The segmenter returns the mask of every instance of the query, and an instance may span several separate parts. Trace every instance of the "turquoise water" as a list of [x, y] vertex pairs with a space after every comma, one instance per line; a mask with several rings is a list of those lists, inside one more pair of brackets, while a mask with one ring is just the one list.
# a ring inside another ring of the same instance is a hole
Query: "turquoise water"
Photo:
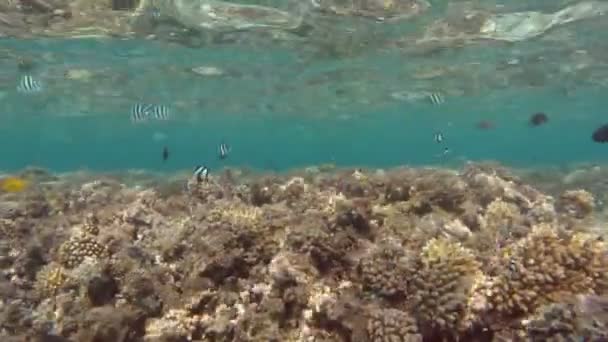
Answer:
[[[608, 44], [597, 28], [604, 25], [601, 18], [572, 24], [549, 32], [546, 36], [515, 43], [479, 42], [460, 48], [446, 48], [434, 53], [422, 53], [407, 47], [396, 47], [388, 39], [337, 55], [321, 53], [318, 44], [280, 40], [246, 40], [241, 44], [228, 42], [192, 48], [173, 43], [135, 39], [68, 39], [0, 40], [0, 144], [2, 151], [0, 170], [10, 171], [34, 165], [60, 171], [82, 168], [97, 170], [140, 169], [177, 170], [204, 163], [215, 169], [221, 165], [216, 156], [217, 144], [223, 139], [234, 148], [225, 165], [280, 169], [324, 163], [381, 167], [396, 165], [458, 165], [467, 160], [496, 160], [512, 166], [557, 165], [580, 162], [603, 163], [608, 160], [608, 147], [591, 141], [592, 130], [608, 121], [607, 102]], [[130, 120], [131, 105], [140, 102], [165, 104], [171, 109], [171, 120], [133, 125]], [[29, 73], [43, 82], [43, 92], [35, 94], [17, 93], [16, 86], [23, 73], [16, 68], [15, 56], [33, 57], [37, 66]], [[444, 105], [433, 105], [427, 99], [405, 100], [393, 94], [405, 91], [436, 91], [446, 92]], [[548, 114], [550, 121], [542, 127], [529, 127], [528, 117], [539, 110]], [[219, 68], [225, 74], [201, 76], [190, 71], [199, 65]], [[69, 69], [86, 69], [93, 74], [88, 80], [65, 78]], [[412, 76], [421, 70], [427, 72], [448, 68], [448, 74], [428, 79]], [[494, 130], [477, 130], [479, 120], [493, 121]], [[167, 162], [161, 161], [161, 150], [166, 145], [172, 154]], [[441, 130], [446, 140], [438, 145], [432, 135]], [[577, 39], [560, 40], [564, 35], [571, 35]], [[518, 65], [507, 64], [516, 57]], [[445, 146], [451, 152], [442, 154]]]

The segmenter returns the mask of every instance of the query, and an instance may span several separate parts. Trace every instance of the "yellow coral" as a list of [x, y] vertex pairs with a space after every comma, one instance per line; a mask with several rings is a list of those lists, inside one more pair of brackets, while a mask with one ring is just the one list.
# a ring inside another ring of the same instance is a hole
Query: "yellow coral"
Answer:
[[243, 226], [241, 225], [249, 226], [257, 224], [261, 216], [262, 212], [260, 208], [243, 205], [232, 204], [232, 205], [225, 207], [214, 208], [209, 214], [212, 220], [226, 222], [236, 226]]
[[52, 263], [45, 266], [37, 273], [36, 278], [36, 283], [35, 287], [38, 293], [42, 297], [50, 297], [56, 295], [59, 289], [67, 282], [69, 278], [63, 267], [55, 263]]

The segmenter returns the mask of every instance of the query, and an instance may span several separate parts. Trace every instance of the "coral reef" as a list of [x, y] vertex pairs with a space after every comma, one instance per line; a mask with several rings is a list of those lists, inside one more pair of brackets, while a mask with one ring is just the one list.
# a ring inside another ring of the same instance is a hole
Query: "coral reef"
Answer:
[[[0, 336], [1, 340], [88, 341], [459, 341], [526, 340], [530, 341], [603, 340], [608, 334], [608, 249], [601, 231], [597, 229], [596, 203], [591, 193], [577, 188], [546, 194], [497, 165], [470, 164], [459, 172], [434, 169], [398, 169], [373, 172], [367, 170], [311, 169], [270, 176], [235, 172], [211, 177], [206, 184], [184, 179], [188, 190], [162, 179], [139, 177], [143, 187], [127, 175], [99, 176], [45, 175], [41, 170], [22, 193], [0, 194]], [[53, 177], [51, 184], [35, 180]]]

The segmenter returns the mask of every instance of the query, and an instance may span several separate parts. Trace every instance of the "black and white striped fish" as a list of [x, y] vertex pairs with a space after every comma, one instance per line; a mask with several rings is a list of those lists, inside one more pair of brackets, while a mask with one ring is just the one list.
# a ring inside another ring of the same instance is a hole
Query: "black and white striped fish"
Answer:
[[168, 120], [169, 118], [170, 112], [168, 107], [164, 105], [152, 105], [151, 108], [151, 114], [154, 119], [159, 120]]
[[442, 133], [438, 131], [439, 132], [435, 132], [434, 137], [435, 142], [438, 143], [442, 143], [444, 139], [444, 137]]
[[428, 96], [428, 97], [430, 101], [433, 105], [440, 105], [444, 103], [446, 101], [441, 93], [430, 93]]
[[133, 105], [132, 109], [131, 110], [131, 121], [135, 123], [143, 122], [148, 120], [149, 119], [152, 107], [151, 105], [138, 103], [138, 104]]
[[161, 16], [162, 13], [161, 13], [160, 9], [156, 7], [153, 7], [148, 10], [148, 14], [150, 15], [153, 20], [160, 20]]
[[218, 149], [218, 158], [222, 160], [227, 158], [229, 153], [231, 152], [231, 147], [225, 143], [223, 143], [223, 142], [219, 144]]
[[35, 79], [30, 75], [24, 75], [17, 86], [17, 91], [23, 93], [34, 93], [42, 91], [42, 86], [41, 82]]
[[208, 179], [209, 170], [206, 166], [202, 165], [197, 165], [199, 166], [196, 166], [193, 173], [196, 178], [197, 182], [199, 183], [203, 181], [207, 181]]

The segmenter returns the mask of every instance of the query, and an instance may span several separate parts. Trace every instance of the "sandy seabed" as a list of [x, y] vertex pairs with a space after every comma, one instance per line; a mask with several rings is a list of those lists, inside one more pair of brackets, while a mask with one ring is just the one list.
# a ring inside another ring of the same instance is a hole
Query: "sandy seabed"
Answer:
[[386, 170], [308, 169], [277, 175], [226, 169], [201, 183], [182, 175], [163, 176], [80, 173], [56, 175], [40, 170], [24, 170], [31, 184], [24, 192], [0, 194], [0, 341], [356, 341], [608, 341], [608, 248], [604, 240], [606, 222], [592, 191], [582, 190], [585, 176], [573, 181], [535, 175], [524, 177], [494, 164], [470, 164], [459, 170], [423, 168], [398, 168]]

